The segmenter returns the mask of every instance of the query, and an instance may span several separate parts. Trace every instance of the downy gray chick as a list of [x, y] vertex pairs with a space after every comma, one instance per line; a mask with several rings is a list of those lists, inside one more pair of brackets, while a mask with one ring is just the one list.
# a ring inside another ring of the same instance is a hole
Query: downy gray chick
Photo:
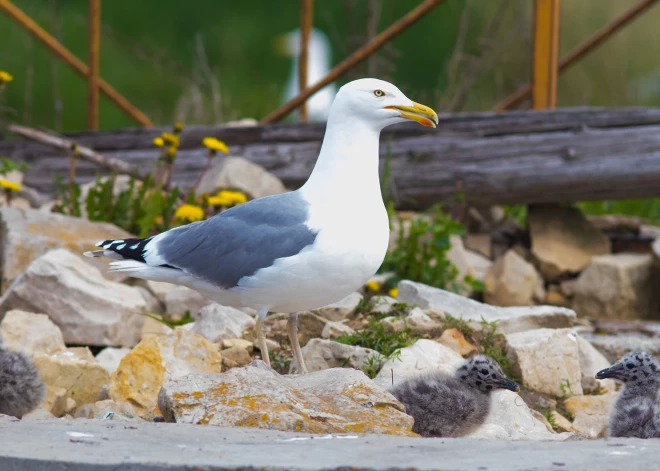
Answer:
[[36, 408], [44, 401], [46, 389], [32, 361], [23, 353], [5, 350], [0, 336], [0, 413], [20, 418]]
[[623, 389], [615, 401], [611, 411], [609, 427], [609, 436], [617, 437], [660, 438], [660, 362], [647, 353], [643, 352], [633, 352], [626, 355], [608, 368], [599, 371], [596, 375], [597, 380], [610, 378], [624, 384]]
[[432, 373], [411, 378], [393, 387], [389, 392], [405, 405], [407, 413], [414, 418], [413, 431], [425, 437], [456, 437], [468, 434], [484, 422], [490, 409], [490, 393], [496, 389], [506, 389], [518, 392], [518, 385], [506, 377], [497, 362], [487, 355], [478, 355], [468, 359], [451, 377], [441, 373]]

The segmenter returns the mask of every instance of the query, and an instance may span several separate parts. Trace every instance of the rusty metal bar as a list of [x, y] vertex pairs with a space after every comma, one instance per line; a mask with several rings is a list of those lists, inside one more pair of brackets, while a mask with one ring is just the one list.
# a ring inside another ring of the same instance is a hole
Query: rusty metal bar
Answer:
[[316, 83], [301, 91], [298, 95], [264, 118], [261, 123], [266, 124], [276, 122], [284, 118], [312, 95], [325, 86], [337, 79], [347, 71], [367, 58], [382, 47], [388, 42], [420, 19], [445, 0], [426, 0], [407, 14], [396, 22], [391, 25], [383, 32], [366, 43], [363, 47], [356, 51], [335, 67], [322, 79]]
[[99, 73], [100, 33], [101, 0], [89, 0], [89, 60], [88, 58], [89, 65], [87, 99], [87, 129], [91, 131], [98, 130], [99, 98], [99, 86], [98, 88]]
[[[658, 2], [658, 0], [642, 0], [633, 7], [620, 15], [571, 51], [559, 61], [558, 68], [558, 73], [562, 73], [580, 59], [591, 52], [616, 33], [639, 16], [649, 8]], [[530, 95], [532, 88], [531, 84], [525, 84], [516, 90], [516, 91], [493, 107], [493, 111], [503, 111], [515, 107]]]
[[533, 59], [532, 78], [532, 109], [552, 109], [556, 107], [557, 89], [557, 84], [559, 33], [559, 20], [560, 0], [535, 0], [534, 19]]
[[[311, 32], [313, 20], [313, 0], [301, 0], [301, 18], [300, 51], [298, 67], [299, 90], [306, 90], [308, 83], [308, 78], [307, 74], [308, 70], [309, 44], [309, 40]], [[304, 122], [308, 121], [307, 103], [304, 100], [299, 109], [300, 122]]]
[[[26, 30], [34, 37], [44, 45], [86, 80], [89, 73], [89, 67], [74, 55], [54, 38], [43, 29], [27, 15], [8, 0], [0, 0], [0, 10], [4, 11], [8, 17]], [[153, 124], [149, 118], [100, 77], [98, 79], [98, 85], [101, 92], [121, 109], [128, 116], [144, 127], [153, 127]]]

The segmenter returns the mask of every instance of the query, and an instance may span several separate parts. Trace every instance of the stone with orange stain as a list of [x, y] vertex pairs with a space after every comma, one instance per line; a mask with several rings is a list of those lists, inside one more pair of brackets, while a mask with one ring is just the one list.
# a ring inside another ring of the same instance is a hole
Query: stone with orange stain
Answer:
[[476, 347], [466, 340], [462, 332], [455, 328], [446, 329], [438, 340], [438, 342], [452, 349], [460, 355], [464, 357], [476, 352]]
[[336, 368], [295, 376], [284, 376], [280, 375], [260, 361], [255, 361], [246, 367], [233, 369], [222, 375], [193, 374], [166, 382], [159, 395], [159, 406], [166, 420], [171, 422], [215, 425], [252, 427], [311, 433], [379, 433], [406, 436], [417, 436], [411, 430], [413, 419], [404, 413], [404, 406], [386, 391], [376, 385], [361, 371], [344, 368]]
[[164, 382], [193, 373], [215, 374], [221, 372], [222, 358], [218, 348], [202, 337], [183, 328], [179, 327], [167, 335], [150, 336], [141, 341], [133, 350], [122, 359], [119, 366], [110, 379], [109, 397], [117, 402], [126, 402], [132, 405], [138, 415], [144, 418], [152, 418], [156, 409], [158, 393]]
[[60, 328], [65, 342], [69, 344], [105, 346], [124, 346], [131, 347], [137, 344], [141, 337], [141, 330], [145, 320], [146, 302], [139, 290], [133, 287], [107, 280], [101, 274], [98, 269], [84, 262], [83, 257], [64, 249], [54, 249], [41, 256], [27, 267], [25, 271], [11, 286], [0, 300], [0, 318], [8, 311], [15, 309], [46, 314]]
[[[81, 253], [88, 250], [93, 250], [97, 241], [108, 239], [121, 239], [132, 235], [111, 224], [105, 223], [91, 222], [85, 219], [54, 213], [43, 212], [35, 209], [5, 207], [0, 209], [0, 233], [3, 244], [1, 253], [2, 279], [2, 292], [6, 290], [10, 283], [20, 275], [32, 261], [50, 250], [57, 248], [66, 248], [75, 253]], [[107, 275], [106, 269], [110, 260], [98, 258], [90, 258], [85, 260], [100, 269]], [[110, 279], [124, 278], [124, 275], [108, 275]]]
[[95, 361], [92, 356], [92, 361], [83, 358], [76, 352], [67, 350], [51, 355], [36, 355], [33, 360], [43, 382], [47, 385], [66, 389], [66, 399], [73, 399], [78, 406], [96, 402], [103, 387], [108, 384], [108, 374], [106, 369]]

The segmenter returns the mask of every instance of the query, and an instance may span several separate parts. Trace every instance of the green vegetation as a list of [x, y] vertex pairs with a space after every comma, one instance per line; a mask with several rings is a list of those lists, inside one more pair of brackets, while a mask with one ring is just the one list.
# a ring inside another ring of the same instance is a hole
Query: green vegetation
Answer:
[[560, 388], [562, 392], [562, 396], [559, 398], [563, 400], [567, 398], [575, 395], [571, 387], [570, 381], [569, 379], [565, 379], [564, 381], [560, 383]]
[[498, 362], [504, 373], [510, 378], [519, 382], [513, 372], [512, 366], [507, 355], [503, 334], [497, 332], [497, 321], [489, 322], [482, 318], [481, 322], [483, 339], [482, 342], [482, 353], [491, 357]]
[[4, 157], [0, 157], [0, 174], [4, 174], [8, 173], [12, 171], [25, 171], [29, 166], [25, 162], [17, 163], [11, 159]]
[[186, 310], [184, 314], [181, 318], [166, 318], [159, 315], [154, 314], [150, 313], [144, 313], [145, 316], [155, 320], [172, 329], [194, 322], [195, 320], [191, 315], [189, 310]]
[[380, 363], [397, 355], [400, 349], [410, 345], [420, 337], [412, 334], [406, 325], [403, 330], [397, 332], [381, 321], [387, 317], [393, 317], [401, 319], [408, 315], [412, 307], [405, 303], [394, 303], [388, 312], [373, 312], [373, 297], [360, 311], [368, 320], [367, 324], [361, 329], [356, 330], [355, 334], [346, 334], [335, 340], [340, 343], [368, 348], [377, 351], [383, 357], [368, 359], [363, 369], [367, 374], [374, 369], [376, 374]]
[[372, 316], [364, 328], [356, 331], [354, 334], [346, 334], [336, 339], [340, 343], [368, 348], [375, 350], [388, 359], [402, 348], [411, 345], [418, 338], [411, 334], [410, 329], [406, 326], [403, 331], [396, 332], [392, 330], [378, 319]]
[[415, 306], [411, 306], [404, 302], [397, 302], [392, 305], [388, 313], [383, 313], [384, 317], [393, 317], [401, 319], [407, 316], [414, 307]]
[[595, 215], [615, 214], [640, 217], [646, 219], [652, 224], [656, 224], [660, 222], [660, 198], [652, 198], [648, 199], [639, 199], [612, 201], [602, 201], [582, 202], [577, 205], [586, 215]]
[[363, 297], [360, 300], [354, 312], [355, 317], [360, 314], [366, 314], [370, 312], [373, 308], [375, 304], [375, 300], [372, 298]]
[[292, 359], [278, 351], [269, 352], [270, 362], [271, 360], [271, 366], [277, 371], [284, 374], [288, 373], [289, 369]]
[[552, 427], [553, 429], [557, 429], [557, 425], [554, 418], [553, 413], [554, 410], [550, 408], [547, 408], [542, 412], [544, 417]]
[[360, 367], [370, 378], [374, 378], [381, 368], [384, 362], [392, 358], [396, 358], [400, 353], [400, 349], [413, 344], [420, 336], [411, 333], [404, 320], [404, 329], [397, 332], [381, 321], [385, 318], [392, 317], [399, 319], [404, 319], [413, 307], [405, 303], [394, 303], [388, 312], [379, 312], [371, 311], [374, 307], [373, 298], [362, 303], [359, 313], [368, 318], [367, 324], [361, 329], [356, 330], [355, 334], [345, 334], [335, 340], [340, 343], [358, 346], [374, 350], [379, 353], [368, 357]]
[[[183, 129], [183, 125], [178, 123], [173, 126], [173, 133], [163, 132], [161, 137], [154, 138], [154, 145], [160, 149], [160, 155], [155, 161], [154, 170], [140, 179], [131, 177], [125, 184], [119, 184], [116, 174], [106, 177], [98, 176], [88, 189], [83, 206], [81, 187], [75, 182], [75, 168], [80, 151], [75, 143], [71, 147], [69, 154], [69, 168], [67, 183], [61, 176], [55, 175], [56, 193], [56, 204], [53, 211], [81, 218], [84, 212], [89, 220], [112, 223], [131, 233], [143, 238], [167, 230], [178, 225], [205, 219], [222, 210], [247, 201], [247, 196], [238, 191], [221, 190], [215, 195], [196, 195], [196, 184], [184, 195], [177, 186], [170, 187], [170, 179], [174, 170], [179, 142], [179, 135]], [[227, 153], [228, 149], [225, 143], [214, 138], [203, 138], [203, 144], [208, 150], [209, 164], [219, 151]], [[201, 172], [199, 182], [205, 170]]]
[[[660, 198], [649, 198], [647, 199], [633, 199], [613, 201], [593, 201], [576, 203], [576, 206], [585, 214], [591, 216], [596, 216], [614, 214], [628, 216], [634, 216], [646, 219], [649, 223], [654, 224], [660, 223]], [[510, 215], [520, 226], [525, 227], [527, 220], [527, 206], [523, 205], [515, 205], [505, 207], [505, 214]]]
[[457, 292], [468, 289], [478, 291], [483, 289], [483, 284], [470, 276], [466, 276], [461, 280], [457, 280], [458, 270], [447, 257], [447, 253], [451, 246], [450, 235], [463, 235], [465, 231], [464, 226], [455, 221], [437, 205], [429, 214], [414, 218], [410, 222], [409, 229], [405, 230], [404, 224], [400, 223], [395, 248], [387, 254], [380, 271], [385, 272], [394, 272], [397, 279], [406, 279]]
[[368, 356], [363, 363], [360, 368], [369, 378], [374, 379], [382, 367], [386, 360], [384, 357], [379, 354]]
[[[116, 193], [112, 190], [115, 186], [116, 174], [107, 178], [97, 177], [85, 199], [85, 206], [89, 220], [94, 221], [110, 222], [139, 237], [146, 237], [153, 234], [170, 229], [176, 207], [179, 202], [180, 191], [176, 186], [168, 192], [163, 192], [158, 188], [150, 174], [141, 182], [131, 178], [126, 188]], [[53, 211], [80, 217], [81, 213], [80, 197], [81, 193], [80, 187], [74, 182], [73, 187], [73, 197], [71, 197], [70, 187], [60, 178], [56, 180], [57, 191], [56, 196], [61, 202]]]

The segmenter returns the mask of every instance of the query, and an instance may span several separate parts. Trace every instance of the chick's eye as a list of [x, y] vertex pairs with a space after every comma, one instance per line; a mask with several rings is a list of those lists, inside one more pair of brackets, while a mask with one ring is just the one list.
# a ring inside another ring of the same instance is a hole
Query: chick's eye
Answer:
[[381, 97], [385, 96], [385, 92], [379, 89], [378, 89], [373, 92], [373, 94], [377, 97]]

